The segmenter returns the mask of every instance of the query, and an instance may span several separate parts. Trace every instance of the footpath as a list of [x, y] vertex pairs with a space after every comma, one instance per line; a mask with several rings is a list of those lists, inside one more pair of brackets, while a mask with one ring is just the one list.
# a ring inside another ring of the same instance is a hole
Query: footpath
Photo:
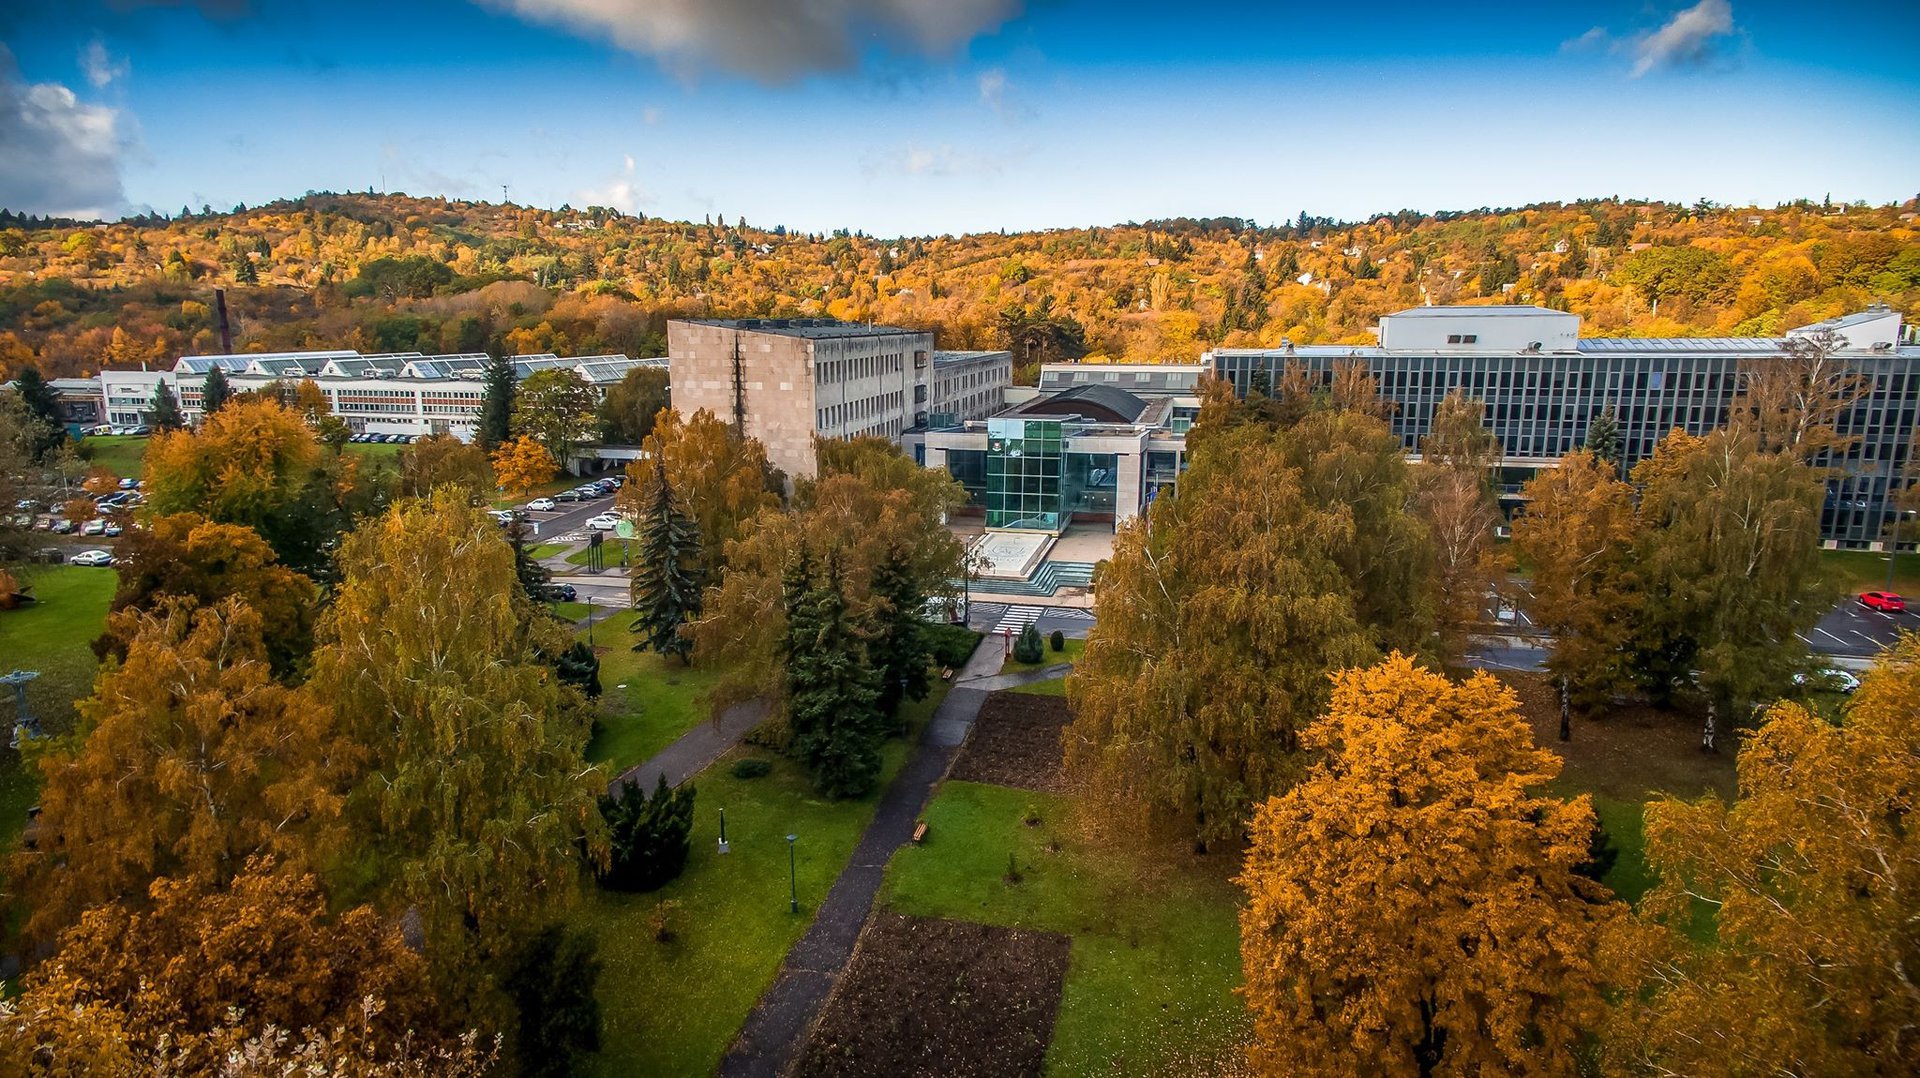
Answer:
[[762, 995], [720, 1065], [723, 1078], [775, 1078], [786, 1070], [850, 958], [894, 852], [906, 843], [932, 792], [947, 772], [989, 692], [1061, 676], [1067, 665], [1000, 676], [1004, 654], [1001, 642], [988, 637], [976, 648], [919, 739], [912, 757], [889, 786], [850, 860], [819, 907], [808, 931], [792, 948], [772, 986]]

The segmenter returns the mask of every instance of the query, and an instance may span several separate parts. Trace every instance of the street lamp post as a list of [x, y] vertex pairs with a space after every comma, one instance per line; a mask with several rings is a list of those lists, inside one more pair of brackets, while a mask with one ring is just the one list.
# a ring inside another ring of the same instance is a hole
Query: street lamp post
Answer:
[[726, 820], [723, 806], [719, 811], [719, 827], [718, 850], [719, 854], [726, 854], [730, 852], [730, 846], [726, 837]]
[[907, 701], [906, 695], [908, 683], [907, 677], [903, 674], [899, 679], [898, 713], [901, 721], [901, 735], [904, 739], [908, 732], [908, 723], [907, 714], [905, 709]]
[[587, 623], [589, 640], [588, 641], [590, 648], [594, 645], [594, 624], [593, 620], [594, 610], [594, 599], [590, 592], [587, 597], [587, 604], [589, 608]]
[[797, 836], [793, 834], [789, 834], [785, 837], [789, 845], [790, 865], [790, 914], [798, 914], [799, 908], [797, 897], [797, 873], [795, 855], [795, 844]]

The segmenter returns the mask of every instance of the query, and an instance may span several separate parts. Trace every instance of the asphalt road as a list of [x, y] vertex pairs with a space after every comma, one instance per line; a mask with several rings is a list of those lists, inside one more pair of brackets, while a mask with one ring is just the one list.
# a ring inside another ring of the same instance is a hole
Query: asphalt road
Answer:
[[1895, 642], [1899, 631], [1920, 631], [1920, 615], [1911, 608], [1901, 614], [1890, 614], [1868, 609], [1855, 598], [1848, 598], [1824, 617], [1815, 628], [1800, 637], [1812, 650], [1820, 654], [1869, 657]]

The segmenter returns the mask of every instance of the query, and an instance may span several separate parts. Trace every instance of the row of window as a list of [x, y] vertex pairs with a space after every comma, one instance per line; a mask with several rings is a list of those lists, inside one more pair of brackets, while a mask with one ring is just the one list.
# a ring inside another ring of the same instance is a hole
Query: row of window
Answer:
[[830, 405], [816, 410], [816, 430], [830, 430], [843, 425], [858, 427], [867, 421], [882, 416], [897, 417], [904, 407], [904, 395], [897, 391], [859, 399], [841, 404]]
[[816, 381], [821, 384], [829, 384], [888, 374], [900, 374], [904, 369], [905, 353], [886, 353], [820, 361], [816, 366]]

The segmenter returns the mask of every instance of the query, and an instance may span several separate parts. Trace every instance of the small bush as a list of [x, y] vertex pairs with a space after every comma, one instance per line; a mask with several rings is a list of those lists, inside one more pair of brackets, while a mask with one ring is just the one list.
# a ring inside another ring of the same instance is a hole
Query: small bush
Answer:
[[668, 899], [659, 903], [649, 912], [648, 919], [649, 928], [656, 941], [662, 943], [671, 943], [678, 937], [675, 925], [680, 904], [678, 900]]
[[690, 784], [676, 790], [669, 788], [663, 774], [651, 798], [637, 783], [624, 786], [617, 794], [600, 797], [600, 810], [608, 825], [610, 851], [608, 865], [597, 873], [602, 886], [624, 891], [653, 891], [682, 873], [690, 850], [695, 790]]
[[1044, 660], [1045, 653], [1042, 638], [1036, 627], [1030, 623], [1022, 629], [1013, 646], [1012, 655], [1015, 661], [1025, 664], [1037, 664]]
[[1065, 649], [1065, 645], [1066, 639], [1063, 631], [1055, 629], [1051, 634], [1049, 643], [1051, 650], [1056, 653], [1063, 653]]
[[956, 625], [926, 626], [924, 637], [935, 665], [948, 668], [958, 668], [964, 665], [972, 654], [981, 636], [964, 626]]
[[730, 770], [732, 776], [739, 779], [754, 779], [764, 777], [770, 773], [772, 765], [770, 760], [763, 758], [743, 758], [735, 761]]

